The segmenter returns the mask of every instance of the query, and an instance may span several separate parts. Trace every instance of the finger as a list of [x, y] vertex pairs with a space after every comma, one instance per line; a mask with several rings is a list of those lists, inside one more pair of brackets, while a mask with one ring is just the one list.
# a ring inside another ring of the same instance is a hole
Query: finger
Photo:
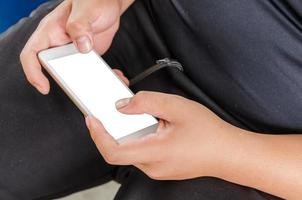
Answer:
[[147, 92], [143, 91], [138, 93], [131, 98], [123, 99], [116, 102], [116, 106], [119, 111], [126, 114], [141, 114], [146, 113], [167, 121], [173, 121], [181, 119], [181, 113], [178, 113], [179, 109], [183, 107], [183, 101], [182, 97], [156, 92]]
[[155, 159], [154, 155], [158, 155], [158, 148], [156, 148], [158, 143], [158, 136], [155, 134], [151, 134], [143, 138], [138, 139], [134, 139], [130, 141], [119, 144], [115, 141], [113, 137], [109, 135], [103, 126], [100, 121], [93, 117], [90, 116], [86, 118], [86, 123], [89, 129], [91, 136], [97, 147], [100, 152], [103, 156], [106, 161], [111, 164], [122, 165], [129, 165], [137, 163], [147, 163], [152, 161]]
[[[77, 1], [73, 1], [70, 15], [66, 25], [66, 29], [68, 33], [78, 48], [80, 52], [85, 53], [89, 52], [93, 48], [94, 34], [98, 32], [102, 32], [106, 30], [113, 25], [113, 24], [117, 19], [117, 15], [111, 14], [113, 15], [103, 14], [108, 12], [109, 8], [106, 8], [111, 5], [119, 9], [118, 3], [116, 6], [111, 2], [105, 3], [102, 1], [97, 0], [83, 1], [79, 0]], [[109, 10], [113, 13], [115, 11]], [[112, 16], [109, 19], [108, 16]], [[120, 13], [118, 10], [116, 12]]]
[[114, 72], [120, 77], [124, 76], [123, 72], [121, 70], [117, 69], [113, 69]]
[[[42, 72], [40, 63], [37, 56], [38, 52], [42, 49], [45, 49], [49, 47], [49, 44], [47, 39], [39, 40], [40, 37], [38, 33], [35, 33], [31, 38], [26, 45], [22, 51], [20, 55], [20, 60], [23, 67], [24, 72], [28, 81], [41, 93], [44, 94], [48, 94], [50, 86], [49, 87], [49, 82], [45, 76]], [[40, 41], [39, 42], [38, 46], [36, 41]]]
[[118, 145], [118, 144], [110, 134], [108, 134], [108, 133], [100, 121], [95, 118], [96, 117], [91, 116], [87, 116], [85, 120], [90, 133], [92, 139], [96, 145], [98, 149], [105, 159], [106, 161], [110, 161], [111, 159], [111, 152], [113, 152], [117, 149]]
[[119, 148], [120, 148], [121, 155], [117, 157], [119, 157], [123, 163], [132, 165], [137, 164], [141, 164], [153, 162], [158, 159], [159, 151], [159, 149], [160, 141], [157, 133], [151, 133], [141, 138], [132, 139], [123, 143], [121, 143]]
[[50, 87], [49, 81], [46, 77], [42, 72], [42, 67], [37, 56], [40, 51], [55, 46], [66, 44], [70, 42], [68, 36], [63, 33], [55, 35], [57, 41], [50, 41], [52, 37], [46, 33], [48, 29], [42, 30], [37, 29], [37, 30], [31, 37], [25, 46], [20, 55], [20, 60], [25, 74], [28, 81], [41, 93], [45, 95], [49, 93]]
[[60, 17], [64, 18], [64, 15], [68, 15], [69, 6], [69, 2], [65, 1], [59, 5], [55, 10], [44, 18], [43, 19], [24, 47], [20, 55], [20, 60], [25, 74], [27, 79], [37, 90], [43, 94], [47, 94], [50, 88], [48, 79], [43, 75], [41, 68], [42, 68], [37, 55], [41, 50], [47, 49], [54, 46], [57, 46], [69, 43], [71, 40], [65, 32], [60, 25], [60, 21], [54, 19], [53, 13], [60, 13]]
[[92, 17], [94, 17], [93, 12], [92, 12], [86, 9], [88, 8], [83, 7], [83, 5], [88, 5], [79, 1], [75, 1], [72, 5], [72, 7], [70, 15], [66, 24], [66, 30], [69, 35], [74, 42], [79, 51], [83, 53], [86, 53], [92, 50], [93, 44], [93, 33], [91, 23]]
[[129, 85], [129, 80], [124, 76], [123, 72], [117, 69], [113, 69], [113, 70], [119, 77], [128, 87]]

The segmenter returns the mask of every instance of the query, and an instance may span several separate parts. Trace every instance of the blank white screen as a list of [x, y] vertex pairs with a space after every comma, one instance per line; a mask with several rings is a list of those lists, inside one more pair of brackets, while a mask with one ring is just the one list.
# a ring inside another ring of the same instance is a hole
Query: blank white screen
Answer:
[[112, 72], [106, 64], [98, 56], [94, 51], [87, 54], [81, 54], [79, 53], [51, 60], [48, 62], [54, 72], [64, 81], [66, 85], [86, 107], [90, 113], [101, 121], [106, 129], [115, 139], [119, 139], [125, 136], [143, 129], [157, 123], [154, 117], [146, 114], [138, 115], [126, 115], [121, 113], [116, 110], [115, 103], [117, 100], [133, 96], [132, 94], [125, 86]]

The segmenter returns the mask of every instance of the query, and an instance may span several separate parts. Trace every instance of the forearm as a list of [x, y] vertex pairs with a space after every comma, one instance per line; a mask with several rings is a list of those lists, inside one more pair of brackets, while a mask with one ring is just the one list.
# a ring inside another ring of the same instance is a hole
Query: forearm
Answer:
[[302, 135], [266, 135], [253, 133], [236, 128], [233, 128], [229, 142], [229, 147], [223, 160], [223, 167], [217, 174], [218, 177], [226, 180], [232, 182], [258, 189], [265, 192], [288, 199], [296, 199], [301, 198], [302, 194]]

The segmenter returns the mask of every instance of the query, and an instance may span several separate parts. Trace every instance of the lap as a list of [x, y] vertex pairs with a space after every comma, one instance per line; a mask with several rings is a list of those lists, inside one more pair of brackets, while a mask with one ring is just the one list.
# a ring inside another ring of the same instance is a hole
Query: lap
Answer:
[[[87, 132], [82, 115], [62, 91], [51, 81], [51, 93], [45, 97], [36, 92], [25, 80], [19, 60], [19, 54], [28, 38], [44, 15], [54, 8], [55, 3], [50, 3], [39, 9], [29, 18], [25, 19], [0, 38], [0, 139], [0, 199], [22, 199], [49, 198], [65, 194], [109, 180], [115, 176], [116, 167], [110, 166], [105, 163], [97, 151]], [[165, 45], [161, 35], [157, 30], [157, 25], [150, 13], [149, 7], [142, 1], [137, 1], [123, 17], [120, 29], [110, 49], [104, 57], [109, 64], [122, 69], [130, 79], [148, 67], [154, 64], [154, 61], [171, 55], [170, 49]], [[206, 178], [184, 181], [154, 181], [135, 170], [121, 180], [122, 186], [116, 198], [121, 199], [146, 199], [150, 198], [179, 199], [186, 198], [185, 194], [192, 195], [192, 199], [206, 199], [210, 197], [223, 199], [223, 192], [236, 200], [246, 196], [255, 199], [262, 199], [262, 193], [250, 188], [243, 187], [216, 179]], [[134, 91], [143, 90], [152, 90], [178, 94], [186, 97], [190, 97], [187, 91], [171, 78], [171, 74], [162, 70], [159, 74], [155, 74], [132, 88]], [[125, 168], [120, 168], [116, 176], [121, 176], [120, 171]]]
[[142, 200], [140, 199], [149, 200], [155, 199], [176, 200], [181, 200], [185, 199], [196, 200], [223, 200], [227, 199], [238, 200], [244, 199], [249, 200], [258, 200], [279, 199], [269, 195], [256, 190], [235, 184], [219, 179], [208, 177], [198, 178], [189, 180], [177, 181], [158, 181], [149, 179], [148, 177], [137, 169], [131, 168], [128, 173], [128, 176], [122, 180], [122, 185], [119, 190], [115, 198], [117, 200]]

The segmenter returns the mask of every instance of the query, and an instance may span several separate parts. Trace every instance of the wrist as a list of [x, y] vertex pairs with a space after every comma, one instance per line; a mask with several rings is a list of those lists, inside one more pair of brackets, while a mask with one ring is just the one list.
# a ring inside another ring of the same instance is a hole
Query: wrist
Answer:
[[228, 125], [222, 127], [220, 131], [218, 141], [216, 147], [216, 151], [213, 156], [211, 168], [209, 172], [210, 176], [226, 180], [228, 180], [232, 173], [236, 173], [236, 168], [237, 170], [241, 163], [247, 158], [245, 150], [247, 144], [245, 143], [251, 135], [249, 132], [234, 126], [230, 124], [226, 124]]
[[264, 138], [265, 136], [257, 133], [244, 130], [234, 126], [231, 126], [226, 132], [226, 136], [224, 145], [222, 145], [220, 157], [219, 162], [219, 170], [214, 171], [214, 176], [218, 178], [242, 185], [247, 185], [252, 186], [256, 188], [257, 184], [253, 182], [254, 177], [258, 174], [253, 174], [253, 169], [262, 166], [257, 166], [256, 161], [265, 147]]

